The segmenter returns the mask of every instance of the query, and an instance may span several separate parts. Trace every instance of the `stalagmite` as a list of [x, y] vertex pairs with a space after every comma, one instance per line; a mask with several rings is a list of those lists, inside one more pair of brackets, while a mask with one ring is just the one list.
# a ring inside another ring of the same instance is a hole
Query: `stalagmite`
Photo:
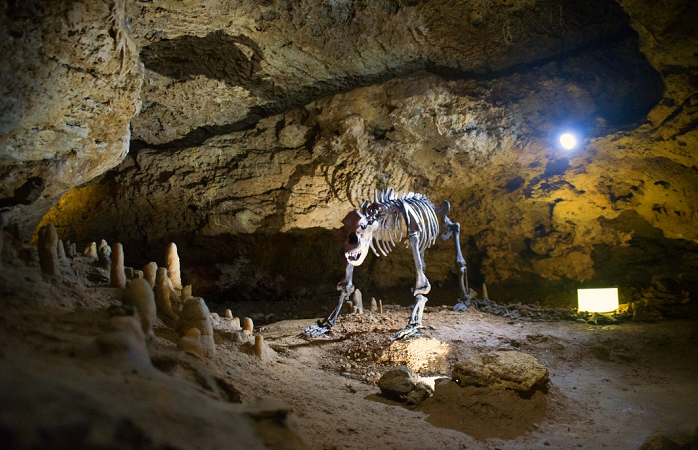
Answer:
[[167, 275], [167, 269], [163, 267], [157, 269], [156, 275], [155, 288], [154, 287], [156, 306], [157, 304], [157, 310], [161, 317], [174, 318], [175, 316], [172, 307], [170, 296], [170, 290]]
[[76, 243], [71, 243], [69, 247], [68, 254], [69, 257], [71, 258], [75, 258], [77, 255], [77, 250]]
[[352, 295], [353, 302], [355, 306], [357, 314], [363, 314], [364, 312], [363, 302], [362, 298], [362, 294], [360, 290], [359, 289], [355, 289], [354, 293]]
[[486, 284], [484, 282], [482, 285], [483, 295], [482, 293], [484, 301], [485, 300], [489, 300]]
[[110, 318], [110, 327], [113, 330], [102, 334], [95, 339], [96, 343], [103, 354], [120, 359], [128, 364], [133, 369], [147, 371], [152, 369], [152, 365], [146, 344], [146, 336], [142, 330], [137, 317], [131, 316], [115, 316]]
[[231, 310], [230, 309], [226, 309], [225, 312], [225, 318], [228, 319], [233, 319], [233, 315]]
[[177, 344], [177, 348], [182, 351], [186, 353], [196, 357], [200, 359], [204, 358], [205, 351], [201, 339], [201, 331], [197, 328], [190, 328], [183, 337], [180, 338]]
[[253, 321], [251, 318], [247, 317], [243, 319], [243, 326], [242, 324], [243, 331], [250, 335], [254, 334], [253, 333]]
[[112, 249], [108, 244], [106, 240], [102, 239], [97, 249], [97, 253], [99, 264], [103, 269], [109, 270], [111, 263], [111, 257]]
[[188, 298], [192, 296], [192, 287], [191, 285], [187, 285], [182, 288], [181, 295], [182, 302], [186, 301]]
[[134, 279], [129, 282], [123, 295], [123, 303], [136, 309], [139, 317], [142, 329], [146, 336], [153, 336], [152, 326], [156, 319], [156, 307], [153, 289], [147, 281], [143, 279]]
[[154, 289], [156, 278], [157, 264], [154, 262], [150, 262], [143, 267], [144, 277], [150, 284]]
[[255, 356], [256, 356], [260, 359], [264, 359], [264, 340], [263, 335], [259, 334], [255, 336], [254, 350]]
[[377, 313], [378, 311], [378, 305], [376, 299], [372, 297], [371, 300], [370, 312]]
[[67, 259], [65, 248], [63, 241], [60, 239], [58, 239], [57, 246], [57, 254], [59, 261], [63, 261]]
[[85, 249], [83, 253], [84, 256], [91, 258], [98, 258], [96, 242], [91, 242]]
[[354, 309], [354, 306], [352, 301], [347, 301], [346, 304], [348, 312], [348, 314], [349, 314], [353, 313]]
[[383, 313], [383, 308], [382, 301], [380, 298], [378, 301], [378, 313], [381, 314]]
[[197, 328], [201, 334], [201, 341], [203, 348], [205, 357], [211, 356], [215, 350], [212, 321], [210, 316], [210, 312], [203, 299], [199, 297], [189, 297], [184, 303], [177, 327], [178, 333], [183, 334], [192, 328]]
[[232, 327], [237, 329], [239, 330], [241, 329], [240, 318], [238, 317], [234, 317], [232, 320], [231, 325]]
[[58, 264], [57, 243], [58, 239], [54, 224], [48, 224], [40, 229], [38, 238], [38, 245], [40, 265], [43, 272], [50, 275], [54, 275], [58, 273]]
[[177, 251], [177, 247], [175, 243], [170, 243], [167, 249], [166, 256], [168, 275], [175, 289], [182, 289], [181, 277], [180, 272], [180, 260]]
[[111, 256], [110, 279], [110, 286], [118, 288], [124, 288], [126, 285], [126, 277], [124, 267], [124, 258], [123, 247], [121, 243], [115, 243]]

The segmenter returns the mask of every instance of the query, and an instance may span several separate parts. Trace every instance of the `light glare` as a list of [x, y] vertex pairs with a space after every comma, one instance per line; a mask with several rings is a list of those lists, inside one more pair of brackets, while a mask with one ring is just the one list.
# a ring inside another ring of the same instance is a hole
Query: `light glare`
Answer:
[[618, 288], [600, 288], [596, 289], [578, 289], [578, 311], [597, 312], [601, 313], [614, 311], [618, 309]]
[[577, 146], [577, 140], [575, 136], [570, 133], [565, 133], [560, 136], [560, 143], [562, 147], [568, 150], [570, 150]]

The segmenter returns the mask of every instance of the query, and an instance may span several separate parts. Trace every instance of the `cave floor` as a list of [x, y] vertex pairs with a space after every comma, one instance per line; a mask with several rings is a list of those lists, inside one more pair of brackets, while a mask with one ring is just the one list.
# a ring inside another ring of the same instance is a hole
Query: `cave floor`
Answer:
[[[512, 321], [473, 310], [459, 313], [434, 305], [425, 311], [424, 322], [435, 327], [426, 334], [449, 345], [447, 376], [455, 362], [474, 353], [510, 349], [531, 354], [548, 368], [551, 383], [547, 395], [539, 392], [530, 398], [473, 395], [472, 391], [437, 383], [436, 394], [417, 406], [408, 406], [382, 398], [375, 381], [396, 363], [380, 359], [395, 332], [409, 319], [409, 308], [387, 305], [383, 314], [343, 315], [331, 335], [306, 341], [298, 334], [314, 320], [282, 321], [256, 328], [270, 348], [264, 360], [241, 351], [240, 342], [219, 333], [214, 357], [201, 361], [176, 351], [174, 331], [159, 321], [148, 349], [155, 369], [119, 363], [95, 350], [93, 342], [108, 322], [107, 306], [118, 304], [118, 291], [98, 281], [81, 282], [79, 270], [64, 271], [63, 278], [43, 278], [35, 268], [4, 270], [3, 308], [0, 312], [0, 375], [3, 385], [0, 437], [15, 436], [15, 442], [28, 442], [56, 421], [62, 423], [78, 412], [69, 412], [89, 404], [91, 410], [109, 409], [107, 416], [96, 414], [97, 425], [113, 420], [134, 424], [151, 445], [141, 448], [161, 448], [176, 435], [177, 448], [215, 448], [227, 441], [226, 448], [235, 448], [235, 434], [221, 424], [225, 402], [204, 381], [209, 374], [238, 395], [243, 404], [269, 398], [281, 400], [291, 412], [287, 423], [312, 449], [400, 449], [453, 448], [486, 449], [578, 448], [638, 449], [649, 436], [662, 434], [679, 443], [694, 439], [698, 422], [698, 321], [679, 320], [599, 326], [572, 322]], [[198, 419], [182, 420], [178, 414], [194, 414]], [[90, 430], [89, 418], [80, 418]]]

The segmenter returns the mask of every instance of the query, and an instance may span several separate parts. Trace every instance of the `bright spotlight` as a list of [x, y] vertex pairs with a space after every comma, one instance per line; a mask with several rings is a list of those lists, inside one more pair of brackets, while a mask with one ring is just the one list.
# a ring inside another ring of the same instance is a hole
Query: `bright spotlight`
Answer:
[[559, 140], [562, 147], [568, 150], [570, 150], [577, 146], [577, 139], [573, 134], [569, 133], [565, 133], [560, 136]]

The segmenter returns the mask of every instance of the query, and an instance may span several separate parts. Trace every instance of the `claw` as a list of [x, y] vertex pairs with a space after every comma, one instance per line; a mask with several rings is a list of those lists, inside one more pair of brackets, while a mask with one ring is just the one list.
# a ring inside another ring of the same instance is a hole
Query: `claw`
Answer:
[[395, 336], [394, 340], [400, 340], [412, 337], [418, 337], [422, 335], [421, 331], [428, 328], [435, 329], [432, 327], [428, 327], [424, 325], [419, 325], [413, 324], [415, 325], [409, 325], [404, 329], [397, 332]]
[[302, 333], [303, 336], [307, 336], [311, 337], [312, 336], [316, 337], [324, 335], [331, 332], [331, 327], [326, 325], [322, 325], [319, 321], [318, 323], [310, 326], [305, 329]]

